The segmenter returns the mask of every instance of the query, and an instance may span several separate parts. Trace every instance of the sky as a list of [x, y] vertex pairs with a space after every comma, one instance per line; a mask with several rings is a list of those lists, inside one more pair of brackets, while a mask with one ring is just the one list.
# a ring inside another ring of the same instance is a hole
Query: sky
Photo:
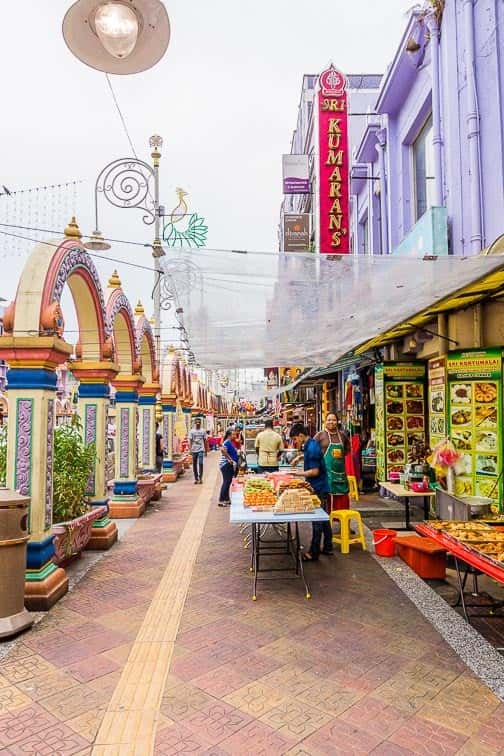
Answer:
[[[277, 250], [277, 227], [281, 198], [281, 155], [290, 149], [303, 74], [321, 72], [331, 61], [345, 73], [383, 73], [390, 63], [406, 23], [412, 0], [351, 0], [312, 0], [308, 3], [298, 0], [166, 0], [172, 32], [169, 48], [162, 61], [149, 71], [134, 76], [110, 77], [138, 156], [149, 160], [148, 138], [154, 132], [164, 137], [160, 174], [161, 200], [168, 210], [176, 206], [175, 188], [179, 186], [189, 192], [190, 209], [205, 217], [209, 228], [208, 247], [272, 251]], [[104, 75], [84, 65], [68, 51], [61, 35], [61, 23], [70, 0], [27, 0], [4, 4], [0, 34], [2, 97], [0, 183], [13, 190], [77, 180], [82, 182], [56, 210], [75, 209], [82, 232], [89, 235], [93, 231], [94, 183], [101, 169], [112, 160], [132, 154]], [[141, 213], [134, 209], [124, 210], [100, 205], [100, 227], [105, 236], [149, 243], [153, 230], [142, 223]], [[108, 261], [95, 260], [104, 283], [117, 266], [125, 291], [134, 305], [140, 297], [150, 314], [151, 273]], [[0, 296], [11, 300], [30, 245], [14, 255], [4, 243], [0, 248]], [[49, 225], [55, 197], [45, 192], [39, 207], [19, 209], [14, 223]], [[107, 255], [134, 263], [152, 265], [148, 250], [116, 243]], [[1, 196], [0, 221], [5, 222], [5, 203], [13, 199]], [[72, 308], [67, 297], [63, 307]]]

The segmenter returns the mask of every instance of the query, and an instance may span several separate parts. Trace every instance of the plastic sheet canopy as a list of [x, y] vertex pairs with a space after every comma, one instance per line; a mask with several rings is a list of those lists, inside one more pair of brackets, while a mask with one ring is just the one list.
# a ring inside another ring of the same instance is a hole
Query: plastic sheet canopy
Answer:
[[200, 365], [209, 368], [261, 367], [295, 365], [308, 367], [327, 366], [366, 340], [379, 334], [452, 293], [504, 265], [503, 256], [443, 257], [431, 260], [387, 256], [373, 257], [352, 255], [340, 257], [295, 253], [224, 252], [201, 249], [197, 250], [171, 250], [162, 261], [161, 299], [164, 307], [176, 306], [183, 309], [183, 321], [189, 336], [190, 347]]

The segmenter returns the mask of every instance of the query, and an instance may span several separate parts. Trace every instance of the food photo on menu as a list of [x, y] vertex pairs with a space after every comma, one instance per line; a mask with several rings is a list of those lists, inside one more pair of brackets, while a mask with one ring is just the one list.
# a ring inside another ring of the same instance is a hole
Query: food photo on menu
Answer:
[[487, 431], [483, 430], [477, 432], [476, 437], [476, 443], [475, 445], [476, 451], [485, 451], [489, 452], [496, 451], [498, 442], [497, 437], [497, 433], [492, 431]]
[[387, 418], [387, 430], [392, 431], [400, 431], [404, 429], [404, 421], [402, 417], [396, 416], [392, 416]]
[[395, 415], [404, 414], [404, 403], [400, 401], [387, 401], [387, 413]]
[[431, 396], [431, 412], [438, 414], [444, 412], [445, 406], [445, 397], [443, 391], [434, 391]]
[[483, 382], [475, 384], [474, 393], [474, 398], [477, 403], [486, 403], [495, 402], [498, 394], [497, 389], [497, 385], [494, 383]]
[[420, 416], [418, 417], [412, 416], [407, 418], [407, 430], [423, 430], [424, 426], [424, 418]]
[[403, 398], [404, 394], [403, 390], [403, 386], [400, 384], [388, 384], [386, 387], [386, 392], [387, 398]]
[[423, 386], [420, 384], [407, 384], [406, 389], [406, 398], [423, 398]]
[[466, 450], [471, 450], [473, 445], [472, 442], [472, 430], [457, 430], [452, 433], [451, 438], [454, 446], [457, 451]]
[[406, 407], [407, 413], [412, 415], [419, 414], [423, 414], [424, 408], [422, 400], [406, 400]]
[[459, 496], [463, 496], [472, 495], [473, 489], [473, 483], [472, 478], [457, 477], [455, 480], [455, 495]]
[[497, 475], [498, 465], [498, 459], [496, 455], [490, 455], [476, 454], [476, 475], [489, 475], [493, 476]]
[[460, 384], [456, 383], [451, 385], [451, 390], [450, 395], [452, 404], [471, 404], [472, 396], [472, 384]]
[[453, 408], [451, 414], [451, 424], [455, 426], [460, 426], [467, 425], [471, 424], [472, 418], [472, 414], [470, 409], [457, 409]]
[[480, 406], [475, 408], [475, 423], [477, 427], [486, 428], [497, 428], [497, 408], [494, 406]]

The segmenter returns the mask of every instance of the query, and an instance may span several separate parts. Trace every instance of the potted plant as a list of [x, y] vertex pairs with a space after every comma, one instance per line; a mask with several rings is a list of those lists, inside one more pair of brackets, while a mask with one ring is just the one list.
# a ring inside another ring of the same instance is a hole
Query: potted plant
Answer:
[[78, 415], [74, 415], [70, 423], [61, 425], [56, 428], [54, 434], [53, 484], [53, 505], [54, 561], [58, 564], [64, 564], [78, 556], [86, 546], [90, 539], [93, 522], [103, 516], [107, 510], [105, 506], [90, 507], [86, 494], [90, 476], [94, 468], [96, 453], [95, 444], [85, 444], [82, 437], [81, 421]]

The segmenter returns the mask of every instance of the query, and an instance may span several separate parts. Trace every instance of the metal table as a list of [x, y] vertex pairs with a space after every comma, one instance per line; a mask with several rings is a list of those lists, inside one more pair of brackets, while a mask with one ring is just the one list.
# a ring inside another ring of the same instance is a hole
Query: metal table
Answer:
[[[299, 577], [303, 580], [306, 599], [311, 598], [310, 590], [304, 574], [299, 529], [299, 523], [318, 521], [329, 521], [329, 515], [320, 507], [308, 513], [295, 514], [254, 511], [243, 506], [243, 491], [236, 491], [231, 494], [230, 524], [250, 525], [252, 536], [251, 543], [252, 549], [250, 570], [254, 573], [254, 580], [252, 600], [257, 600], [257, 581], [261, 580], [278, 578], [278, 574], [260, 578], [259, 573], [270, 572], [275, 573], [294, 570], [295, 574], [288, 577], [294, 578]], [[292, 564], [287, 567], [261, 567], [261, 556], [273, 556], [288, 557]], [[280, 526], [285, 526], [284, 538], [270, 539], [265, 537], [269, 528], [265, 530], [264, 526]]]
[[403, 485], [389, 482], [379, 482], [378, 486], [384, 489], [398, 498], [404, 500], [405, 508], [405, 528], [393, 528], [396, 530], [411, 530], [410, 513], [411, 500], [421, 498], [423, 501], [424, 519], [429, 520], [430, 501], [435, 495], [435, 491], [418, 492], [405, 488]]
[[[453, 555], [457, 575], [458, 589], [457, 599], [453, 606], [461, 604], [464, 617], [469, 624], [471, 619], [466, 609], [471, 606], [465, 599], [464, 591], [470, 568], [487, 575], [498, 582], [504, 584], [504, 564], [499, 563], [488, 556], [477, 551], [471, 547], [469, 543], [465, 543], [451, 535], [435, 529], [426, 522], [414, 525], [417, 532], [437, 542]], [[495, 611], [504, 607], [502, 601], [496, 601], [489, 597], [492, 601], [489, 614], [479, 616], [495, 616]], [[460, 562], [466, 565], [465, 573], [463, 577]]]

